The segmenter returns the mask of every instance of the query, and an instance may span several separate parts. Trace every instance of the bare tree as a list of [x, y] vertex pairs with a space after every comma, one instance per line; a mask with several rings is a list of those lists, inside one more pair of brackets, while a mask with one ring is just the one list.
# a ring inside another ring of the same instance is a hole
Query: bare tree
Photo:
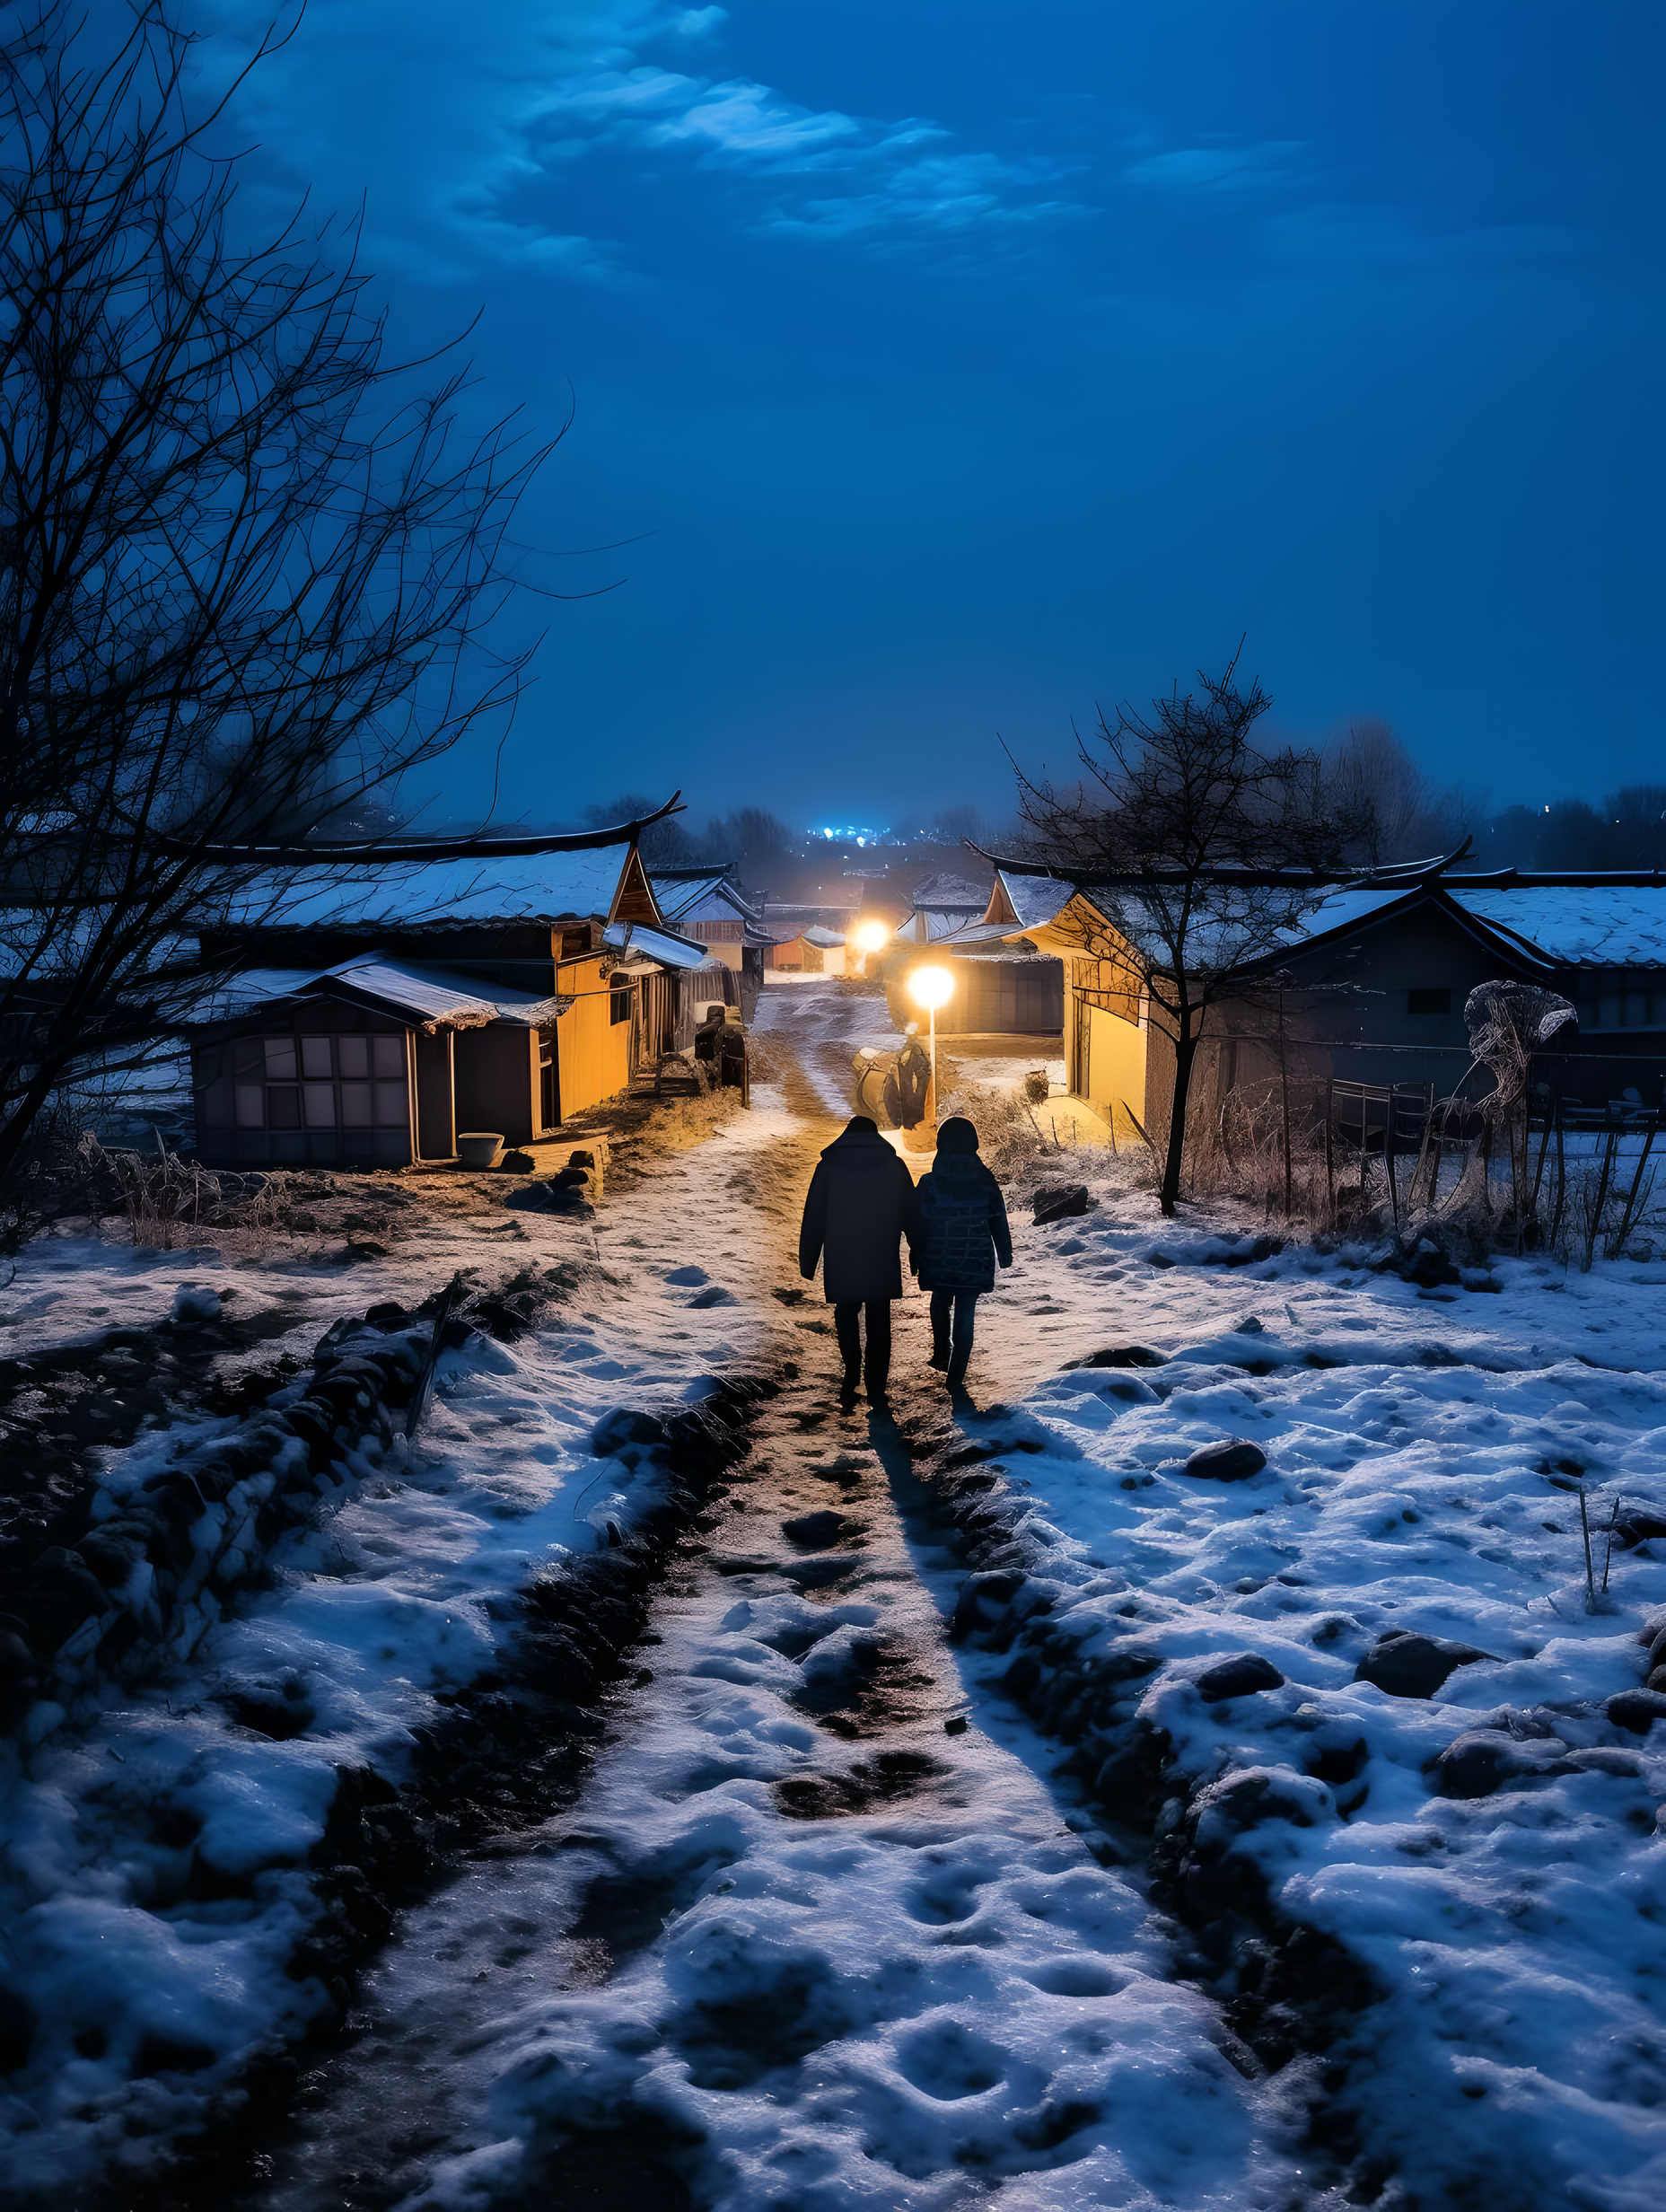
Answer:
[[1481, 798], [1460, 786], [1438, 788], [1419, 770], [1404, 744], [1386, 722], [1369, 716], [1354, 718], [1343, 734], [1327, 745], [1321, 761], [1329, 804], [1359, 824], [1350, 842], [1349, 859], [1373, 867], [1449, 852], [1477, 827], [1485, 809]]
[[[1081, 950], [1099, 964], [1099, 995], [1136, 1014], [1141, 1007], [1172, 1048], [1174, 1078], [1159, 1192], [1164, 1216], [1175, 1212], [1184, 1162], [1187, 1107], [1197, 1054], [1210, 1008], [1246, 994], [1240, 970], [1276, 955], [1317, 900], [1311, 872], [1337, 871], [1361, 817], [1328, 801], [1317, 754], [1287, 748], [1264, 754], [1251, 742], [1253, 728], [1272, 704], [1257, 680], [1240, 686], [1237, 654], [1218, 677], [1199, 672], [1200, 691], [1154, 698], [1149, 715], [1124, 705], [1077, 745], [1084, 780], [1066, 789], [1019, 774], [1019, 807], [1028, 857], [1086, 887], [1105, 923], [1079, 922]], [[1307, 882], [1275, 880], [1285, 868], [1308, 876]]]
[[[698, 864], [698, 848], [678, 821], [667, 817], [656, 821], [640, 835], [639, 845], [644, 861], [650, 869], [693, 866]], [[655, 812], [654, 801], [641, 793], [627, 793], [613, 800], [585, 807], [582, 817], [592, 830], [647, 817]]]
[[765, 809], [745, 806], [722, 817], [714, 817], [708, 823], [705, 842], [706, 856], [712, 862], [735, 860], [754, 865], [788, 860], [796, 857], [802, 840], [785, 822]]
[[241, 857], [250, 847], [294, 848], [316, 829], [367, 826], [400, 777], [514, 701], [525, 656], [491, 656], [482, 640], [507, 591], [504, 535], [521, 490], [548, 449], [514, 443], [503, 424], [460, 440], [454, 423], [460, 373], [417, 392], [412, 366], [390, 360], [347, 235], [305, 239], [299, 224], [245, 244], [232, 222], [236, 164], [209, 151], [216, 111], [192, 112], [185, 94], [189, 40], [158, 0], [142, 0], [113, 54], [50, 0], [0, 48], [0, 1172], [11, 1165], [48, 1097], [79, 1070], [133, 1053], [206, 978], [194, 967], [197, 935], [282, 900], [284, 867]]
[[1666, 786], [1638, 785], [1623, 787], [1604, 799], [1604, 813], [1611, 828], [1611, 866], [1617, 869], [1657, 869], [1666, 865]]

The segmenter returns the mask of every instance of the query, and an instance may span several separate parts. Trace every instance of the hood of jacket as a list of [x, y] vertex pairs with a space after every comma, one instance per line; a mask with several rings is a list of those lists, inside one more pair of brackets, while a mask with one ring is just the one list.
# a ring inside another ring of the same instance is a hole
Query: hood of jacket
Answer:
[[964, 1191], [994, 1181], [990, 1172], [978, 1155], [939, 1153], [934, 1155], [931, 1172], [934, 1181], [947, 1189]]
[[898, 1156], [890, 1145], [879, 1133], [846, 1129], [820, 1153], [820, 1159], [840, 1172], [876, 1169]]

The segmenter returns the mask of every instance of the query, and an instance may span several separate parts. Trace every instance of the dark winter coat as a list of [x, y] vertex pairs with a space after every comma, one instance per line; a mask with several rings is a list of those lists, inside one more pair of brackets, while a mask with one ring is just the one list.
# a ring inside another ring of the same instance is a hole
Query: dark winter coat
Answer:
[[994, 1288], [995, 1260], [1004, 1268], [1013, 1262], [1012, 1239], [1003, 1197], [994, 1176], [976, 1154], [955, 1154], [938, 1150], [932, 1172], [921, 1180], [916, 1193], [920, 1223], [914, 1247], [920, 1284], [924, 1289], [986, 1292]]
[[903, 1291], [899, 1242], [905, 1234], [913, 1248], [916, 1216], [914, 1184], [906, 1164], [871, 1123], [858, 1117], [821, 1154], [806, 1198], [800, 1240], [800, 1269], [805, 1278], [813, 1277], [819, 1258], [823, 1260], [825, 1299], [833, 1304], [900, 1298]]
[[896, 1065], [897, 1102], [895, 1110], [898, 1125], [915, 1128], [924, 1120], [928, 1102], [932, 1064], [929, 1055], [917, 1038], [909, 1038], [899, 1051]]

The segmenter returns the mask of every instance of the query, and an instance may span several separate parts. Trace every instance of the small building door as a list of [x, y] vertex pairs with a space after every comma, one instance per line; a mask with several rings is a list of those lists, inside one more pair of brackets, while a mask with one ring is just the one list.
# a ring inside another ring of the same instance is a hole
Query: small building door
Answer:
[[558, 1077], [557, 1053], [557, 1031], [553, 1027], [539, 1031], [539, 1112], [540, 1131], [551, 1131], [559, 1125]]

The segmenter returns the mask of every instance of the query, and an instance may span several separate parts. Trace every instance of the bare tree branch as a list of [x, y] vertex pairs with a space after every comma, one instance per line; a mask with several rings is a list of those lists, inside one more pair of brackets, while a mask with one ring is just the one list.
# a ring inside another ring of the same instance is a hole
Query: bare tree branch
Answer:
[[368, 305], [349, 226], [334, 256], [292, 224], [250, 246], [232, 228], [236, 163], [212, 155], [204, 136], [220, 110], [189, 111], [184, 92], [189, 42], [158, 0], [143, 0], [116, 54], [97, 55], [83, 26], [50, 1], [0, 48], [0, 1172], [11, 1163], [53, 1088], [142, 1034], [199, 934], [279, 902], [318, 833], [346, 827], [483, 719], [512, 713], [529, 655], [492, 651], [487, 637], [510, 592], [505, 537], [522, 491], [549, 450], [503, 420], [466, 439], [456, 424], [464, 370], [419, 392]]
[[1017, 771], [1026, 858], [1092, 890], [1092, 912], [1074, 907], [1082, 952], [1097, 966], [1080, 980], [1113, 1012], [1143, 1014], [1173, 1047], [1175, 1079], [1160, 1193], [1163, 1214], [1172, 1215], [1179, 1197], [1190, 1079], [1209, 1008], [1244, 991], [1241, 970], [1278, 952], [1316, 900], [1314, 874], [1337, 871], [1358, 820], [1328, 803], [1317, 755], [1287, 748], [1264, 754], [1250, 735], [1271, 703], [1257, 680], [1240, 685], [1237, 654], [1217, 677], [1198, 672], [1199, 691], [1155, 698], [1148, 715], [1125, 704], [1076, 742], [1082, 780], [1065, 788]]

